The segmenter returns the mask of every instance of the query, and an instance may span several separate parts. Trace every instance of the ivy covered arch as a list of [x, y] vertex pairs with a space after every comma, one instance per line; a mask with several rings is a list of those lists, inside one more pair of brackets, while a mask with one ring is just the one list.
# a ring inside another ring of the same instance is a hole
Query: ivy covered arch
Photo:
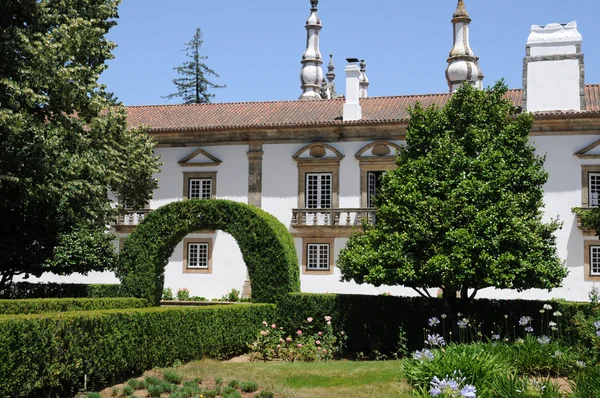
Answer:
[[163, 206], [148, 215], [125, 241], [120, 255], [116, 272], [124, 289], [135, 297], [144, 298], [151, 303], [159, 304], [164, 286], [164, 270], [176, 246], [187, 234], [199, 230], [221, 230], [232, 235], [238, 244], [249, 273], [253, 300], [257, 302], [274, 302], [278, 296], [300, 291], [299, 267], [293, 239], [286, 227], [270, 214], [254, 207], [242, 203], [225, 200], [207, 200], [193, 199], [173, 203]]

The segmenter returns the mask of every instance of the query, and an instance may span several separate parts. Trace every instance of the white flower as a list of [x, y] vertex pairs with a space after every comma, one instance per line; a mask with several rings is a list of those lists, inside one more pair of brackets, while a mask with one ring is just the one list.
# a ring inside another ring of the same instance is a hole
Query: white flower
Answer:
[[552, 306], [548, 304], [544, 304], [543, 308], [546, 310], [552, 310]]

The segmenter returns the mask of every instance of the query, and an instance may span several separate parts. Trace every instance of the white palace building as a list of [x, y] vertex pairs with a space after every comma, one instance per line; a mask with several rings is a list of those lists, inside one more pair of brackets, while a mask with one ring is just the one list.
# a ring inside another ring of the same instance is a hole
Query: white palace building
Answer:
[[[300, 97], [294, 101], [143, 106], [127, 107], [130, 127], [145, 125], [158, 144], [156, 151], [164, 163], [158, 176], [159, 184], [147, 209], [131, 211], [118, 221], [113, 230], [124, 239], [147, 213], [169, 203], [190, 198], [228, 199], [259, 207], [272, 214], [287, 227], [294, 238], [301, 271], [302, 292], [415, 295], [412, 289], [396, 286], [375, 287], [340, 281], [340, 273], [335, 264], [339, 252], [362, 219], [373, 220], [374, 211], [371, 199], [376, 192], [380, 173], [395, 167], [395, 150], [403, 145], [408, 119], [407, 108], [416, 104], [443, 106], [458, 87], [466, 82], [481, 88], [483, 77], [477, 57], [469, 46], [470, 17], [461, 0], [453, 16], [454, 40], [446, 72], [449, 93], [369, 98], [365, 63], [350, 59], [345, 69], [346, 88], [343, 96], [336, 93], [334, 68], [331, 60], [324, 78], [322, 56], [319, 49], [320, 19], [317, 12], [318, 0], [311, 0], [310, 16], [307, 22], [307, 45], [302, 60]], [[509, 90], [508, 97], [518, 106], [533, 113], [535, 120], [530, 137], [539, 154], [547, 154], [545, 166], [550, 176], [545, 188], [546, 219], [559, 217], [564, 227], [556, 232], [558, 252], [570, 271], [563, 287], [552, 291], [532, 290], [521, 292], [483, 289], [477, 297], [587, 300], [589, 291], [600, 278], [600, 242], [593, 231], [582, 230], [571, 208], [597, 206], [600, 189], [600, 85], [585, 85], [582, 39], [575, 22], [532, 27], [526, 43], [522, 89]], [[165, 271], [165, 287], [189, 289], [191, 294], [209, 298], [220, 297], [233, 288], [248, 291], [247, 273], [239, 248], [231, 236], [220, 231], [200, 231], [187, 236], [176, 248]], [[44, 276], [45, 281], [109, 283], [118, 282], [112, 273], [65, 277]]]

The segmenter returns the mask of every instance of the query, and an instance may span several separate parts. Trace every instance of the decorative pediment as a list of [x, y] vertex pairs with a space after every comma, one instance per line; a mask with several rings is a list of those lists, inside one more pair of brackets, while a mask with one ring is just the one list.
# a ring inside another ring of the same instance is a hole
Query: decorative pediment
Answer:
[[596, 141], [576, 152], [575, 153], [574, 155], [581, 159], [600, 159], [600, 140], [596, 140]]
[[208, 167], [221, 165], [222, 161], [200, 148], [183, 158], [178, 162], [180, 166], [185, 167]]
[[339, 161], [344, 158], [343, 154], [335, 148], [330, 145], [323, 143], [313, 143], [305, 146], [295, 153], [292, 157], [295, 161], [306, 160], [335, 160]]
[[356, 153], [355, 157], [360, 160], [363, 159], [391, 158], [395, 159], [397, 151], [400, 150], [400, 146], [394, 143], [383, 141], [377, 142], [371, 143], [365, 146]]

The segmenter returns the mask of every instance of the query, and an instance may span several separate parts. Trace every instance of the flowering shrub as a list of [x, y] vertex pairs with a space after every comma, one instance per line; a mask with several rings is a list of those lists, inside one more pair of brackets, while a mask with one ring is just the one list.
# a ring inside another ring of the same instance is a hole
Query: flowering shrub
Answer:
[[186, 301], [190, 299], [190, 293], [188, 289], [186, 288], [179, 288], [177, 292], [177, 299], [180, 301]]
[[340, 352], [347, 337], [344, 331], [334, 334], [331, 316], [325, 316], [321, 322], [316, 322], [312, 317], [308, 317], [300, 328], [292, 333], [288, 333], [276, 325], [263, 320], [263, 327], [259, 332], [255, 341], [250, 345], [251, 353], [251, 359], [269, 361], [267, 360], [302, 361], [309, 362], [333, 359], [334, 355]]

